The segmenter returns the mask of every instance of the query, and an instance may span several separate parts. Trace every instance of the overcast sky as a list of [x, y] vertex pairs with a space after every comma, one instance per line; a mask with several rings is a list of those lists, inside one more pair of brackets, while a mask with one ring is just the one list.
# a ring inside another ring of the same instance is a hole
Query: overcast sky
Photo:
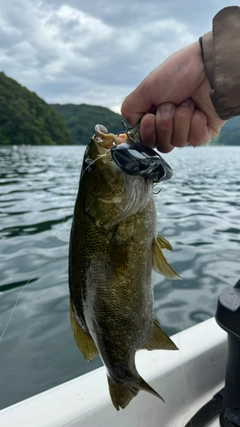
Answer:
[[225, 0], [60, 0], [0, 0], [0, 69], [49, 103], [84, 103], [105, 106], [117, 111], [126, 95], [137, 86], [145, 76], [171, 54], [199, 38], [204, 33], [211, 29], [213, 16], [222, 8], [235, 3]]

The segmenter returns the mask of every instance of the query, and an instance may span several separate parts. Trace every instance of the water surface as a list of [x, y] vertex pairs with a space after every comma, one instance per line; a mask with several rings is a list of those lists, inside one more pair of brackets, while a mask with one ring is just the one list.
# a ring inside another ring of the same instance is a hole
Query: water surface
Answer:
[[[0, 336], [4, 330], [11, 315], [13, 307], [17, 304], [0, 344], [0, 409], [9, 405], [101, 366], [99, 357], [89, 364], [83, 358], [76, 346], [70, 330], [67, 274], [68, 264], [68, 245], [72, 214], [78, 183], [81, 163], [84, 147], [40, 147], [0, 148]], [[239, 249], [239, 190], [240, 186], [239, 171], [240, 147], [202, 147], [197, 149], [190, 148], [178, 150], [164, 156], [175, 172], [172, 180], [156, 188], [156, 193], [161, 186], [163, 190], [155, 196], [158, 215], [158, 231], [171, 242], [174, 250], [166, 255], [172, 266], [182, 276], [182, 281], [169, 281], [158, 275], [154, 275], [156, 316], [167, 333], [172, 334], [214, 316], [218, 295], [229, 286], [233, 286], [240, 276]]]

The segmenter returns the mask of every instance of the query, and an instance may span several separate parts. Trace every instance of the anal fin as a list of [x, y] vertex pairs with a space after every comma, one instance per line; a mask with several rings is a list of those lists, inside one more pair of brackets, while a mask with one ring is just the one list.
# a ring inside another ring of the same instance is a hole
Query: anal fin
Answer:
[[178, 350], [177, 346], [174, 343], [170, 338], [161, 328], [158, 321], [154, 318], [154, 327], [153, 332], [149, 340], [143, 347], [143, 349], [152, 350], [156, 350], [160, 349], [167, 350]]
[[79, 323], [76, 315], [72, 301], [70, 297], [70, 315], [71, 325], [73, 333], [74, 338], [79, 349], [87, 361], [90, 361], [95, 358], [98, 353], [97, 347], [96, 346], [91, 336], [85, 332]]

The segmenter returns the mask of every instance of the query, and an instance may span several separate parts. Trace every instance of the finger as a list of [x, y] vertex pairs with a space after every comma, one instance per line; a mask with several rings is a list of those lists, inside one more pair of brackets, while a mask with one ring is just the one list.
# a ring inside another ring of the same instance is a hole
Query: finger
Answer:
[[194, 146], [199, 146], [204, 144], [210, 140], [214, 135], [211, 128], [208, 125], [208, 119], [206, 115], [201, 111], [197, 109], [195, 109], [194, 114], [193, 112], [188, 140], [189, 144], [193, 145]]
[[155, 147], [157, 138], [156, 133], [156, 116], [153, 114], [146, 114], [142, 119], [140, 125], [140, 129], [141, 139], [143, 143], [153, 148]]
[[156, 112], [156, 122], [157, 138], [157, 142], [156, 146], [158, 150], [164, 153], [170, 152], [174, 148], [171, 143], [172, 136], [173, 130], [173, 118], [175, 107], [174, 103], [164, 103], [159, 106]]
[[149, 92], [145, 88], [145, 80], [123, 101], [121, 108], [121, 113], [122, 115], [130, 125], [130, 126], [134, 127], [138, 122], [144, 115], [146, 113], [150, 111], [153, 105], [151, 101], [149, 96]]
[[191, 124], [191, 122], [195, 106], [194, 102], [189, 98], [175, 108], [173, 119], [173, 131], [171, 144], [176, 147], [183, 147], [188, 145], [188, 140]]

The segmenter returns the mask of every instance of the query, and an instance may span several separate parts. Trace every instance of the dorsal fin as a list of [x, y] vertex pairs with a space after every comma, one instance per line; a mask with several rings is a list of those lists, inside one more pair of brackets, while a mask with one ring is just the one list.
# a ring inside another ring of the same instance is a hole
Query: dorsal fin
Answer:
[[157, 242], [161, 249], [173, 250], [172, 249], [172, 247], [170, 243], [163, 237], [159, 234], [157, 236]]
[[162, 236], [158, 236], [153, 242], [152, 247], [153, 269], [158, 273], [170, 279], [175, 280], [181, 279], [181, 277], [175, 272], [166, 259], [162, 252], [161, 248], [163, 248], [163, 247], [167, 249], [171, 248], [171, 245], [164, 239], [162, 237], [160, 241], [160, 237]]

